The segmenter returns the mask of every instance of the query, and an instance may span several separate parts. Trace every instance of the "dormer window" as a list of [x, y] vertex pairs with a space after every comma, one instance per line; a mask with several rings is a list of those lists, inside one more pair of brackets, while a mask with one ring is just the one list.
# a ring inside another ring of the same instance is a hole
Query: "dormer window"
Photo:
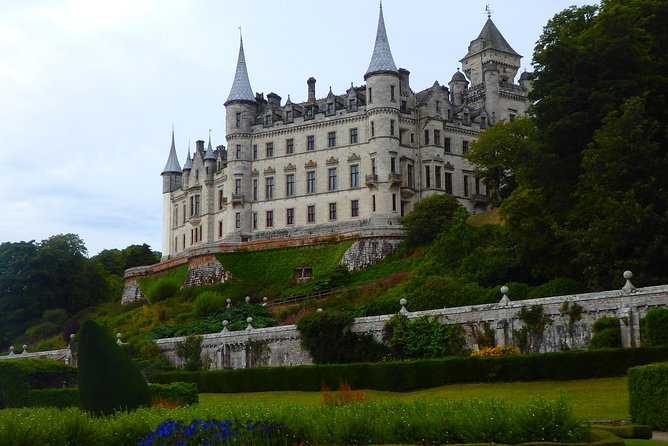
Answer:
[[470, 116], [468, 112], [464, 112], [463, 117], [463, 121], [465, 125], [471, 124], [470, 123]]
[[265, 118], [265, 126], [269, 126], [272, 125], [272, 119], [271, 115], [266, 115]]
[[440, 101], [436, 101], [436, 112], [439, 113], [440, 113], [441, 109], [440, 105]]
[[306, 116], [310, 118], [311, 117], [313, 117], [313, 106], [307, 106], [306, 109]]
[[333, 114], [334, 112], [334, 103], [330, 103], [332, 102], [328, 103], [327, 104], [327, 114]]
[[355, 98], [351, 98], [350, 100], [349, 98], [349, 111], [356, 111], [357, 107], [356, 103], [356, 99]]
[[287, 110], [286, 113], [286, 122], [290, 123], [291, 122], [293, 121], [293, 114], [292, 110]]

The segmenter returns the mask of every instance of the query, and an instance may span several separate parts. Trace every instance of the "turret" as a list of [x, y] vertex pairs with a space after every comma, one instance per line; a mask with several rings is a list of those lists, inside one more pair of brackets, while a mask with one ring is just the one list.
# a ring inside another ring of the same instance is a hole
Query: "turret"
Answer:
[[532, 76], [530, 72], [524, 71], [520, 76], [519, 80], [519, 84], [522, 88], [528, 92], [532, 91]]
[[316, 98], [315, 89], [316, 80], [314, 77], [310, 77], [307, 81], [308, 90], [307, 93], [307, 102], [311, 103], [315, 103]]
[[489, 114], [493, 113], [498, 117], [500, 114], [500, 94], [499, 90], [500, 86], [500, 70], [496, 63], [490, 61], [483, 66], [483, 79], [485, 84], [486, 96], [485, 108]]
[[375, 108], [388, 107], [399, 108], [400, 82], [400, 75], [392, 56], [385, 26], [383, 12], [381, 3], [379, 14], [378, 24], [374, 49], [370, 63], [364, 78], [367, 82], [367, 111]]
[[182, 187], [185, 191], [189, 186], [190, 175], [192, 168], [192, 160], [190, 150], [190, 146], [188, 149], [188, 153], [185, 164], [184, 165], [182, 175]]
[[206, 180], [211, 181], [215, 172], [216, 168], [216, 159], [215, 154], [212, 147], [211, 140], [211, 136], [209, 133], [209, 137], [208, 146], [204, 158], [204, 164], [205, 170]]
[[174, 129], [172, 132], [172, 138], [170, 150], [166, 164], [161, 174], [163, 178], [163, 194], [178, 190], [181, 186], [182, 173], [176, 152], [174, 136]]
[[464, 93], [468, 85], [468, 81], [462, 72], [457, 69], [448, 85], [451, 92], [451, 101], [454, 106], [461, 106], [463, 102]]

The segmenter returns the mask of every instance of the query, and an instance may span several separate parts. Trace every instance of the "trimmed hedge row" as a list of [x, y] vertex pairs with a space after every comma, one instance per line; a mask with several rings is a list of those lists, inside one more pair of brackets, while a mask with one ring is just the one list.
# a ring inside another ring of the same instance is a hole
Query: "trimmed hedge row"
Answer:
[[663, 362], [630, 369], [628, 381], [630, 413], [632, 421], [636, 423], [646, 424], [662, 430], [668, 430], [668, 362]]
[[593, 425], [592, 427], [604, 430], [613, 434], [620, 438], [629, 439], [651, 439], [653, 435], [651, 426], [647, 425]]
[[0, 361], [0, 408], [7, 407], [24, 407], [34, 405], [32, 393], [35, 389], [60, 388], [64, 385], [73, 385], [76, 381], [77, 369], [58, 361], [45, 359], [29, 358], [17, 359]]
[[159, 401], [171, 403], [178, 406], [183, 406], [197, 404], [199, 401], [197, 385], [193, 383], [178, 382], [174, 382], [169, 384], [149, 384], [149, 386], [153, 403], [159, 402]]
[[188, 382], [197, 384], [199, 392], [222, 393], [293, 390], [304, 391], [318, 391], [323, 384], [335, 389], [343, 380], [354, 388], [393, 391], [408, 391], [416, 389], [435, 387], [451, 383], [510, 381], [555, 380], [568, 380], [607, 377], [624, 375], [630, 367], [655, 362], [668, 360], [668, 347], [643, 347], [639, 348], [573, 351], [498, 357], [454, 357], [442, 359], [396, 362], [340, 364], [286, 367], [270, 367], [215, 371], [186, 372], [182, 371], [158, 372], [151, 378], [155, 383]]

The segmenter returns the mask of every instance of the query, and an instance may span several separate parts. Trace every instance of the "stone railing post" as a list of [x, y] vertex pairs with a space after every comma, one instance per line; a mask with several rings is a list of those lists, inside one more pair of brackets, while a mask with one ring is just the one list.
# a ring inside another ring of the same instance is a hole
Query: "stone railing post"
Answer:
[[508, 306], [511, 300], [506, 296], [510, 289], [505, 285], [500, 288], [502, 297], [498, 304], [501, 307], [498, 313], [499, 317], [496, 322], [495, 333], [496, 346], [501, 346], [512, 345], [512, 339], [507, 335], [508, 317]]
[[631, 347], [639, 344], [639, 326], [637, 327], [639, 323], [637, 310], [633, 308], [633, 297], [637, 290], [630, 280], [633, 276], [632, 272], [627, 270], [622, 274], [626, 282], [622, 289], [623, 296], [620, 302], [620, 307], [619, 312], [622, 346], [625, 347]]

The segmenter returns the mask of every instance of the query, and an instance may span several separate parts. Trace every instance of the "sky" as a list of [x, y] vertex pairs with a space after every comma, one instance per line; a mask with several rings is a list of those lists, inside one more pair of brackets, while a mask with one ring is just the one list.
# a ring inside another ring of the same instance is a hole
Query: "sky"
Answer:
[[[274, 92], [297, 103], [306, 99], [308, 77], [316, 77], [316, 97], [326, 97], [330, 86], [335, 94], [343, 94], [351, 85], [361, 86], [373, 49], [380, 5], [376, 0], [301, 1], [246, 0], [238, 3], [214, 0], [7, 0], [0, 2], [0, 242], [40, 241], [57, 234], [74, 233], [82, 238], [91, 256], [103, 250], [145, 243], [162, 252], [162, 183], [160, 174], [166, 162], [174, 125], [177, 153], [182, 167], [189, 147], [211, 135], [213, 147], [225, 143], [224, 106], [235, 72], [241, 27], [251, 87], [257, 92]], [[594, 4], [599, 2], [566, 0], [471, 0], [464, 2], [437, 0], [384, 0], [383, 9], [388, 38], [396, 65], [411, 71], [411, 88], [418, 92], [437, 81], [446, 86], [487, 19], [485, 8], [489, 3], [494, 22], [514, 50], [523, 55], [521, 71], [530, 71], [533, 48], [549, 18], [571, 5]]]

